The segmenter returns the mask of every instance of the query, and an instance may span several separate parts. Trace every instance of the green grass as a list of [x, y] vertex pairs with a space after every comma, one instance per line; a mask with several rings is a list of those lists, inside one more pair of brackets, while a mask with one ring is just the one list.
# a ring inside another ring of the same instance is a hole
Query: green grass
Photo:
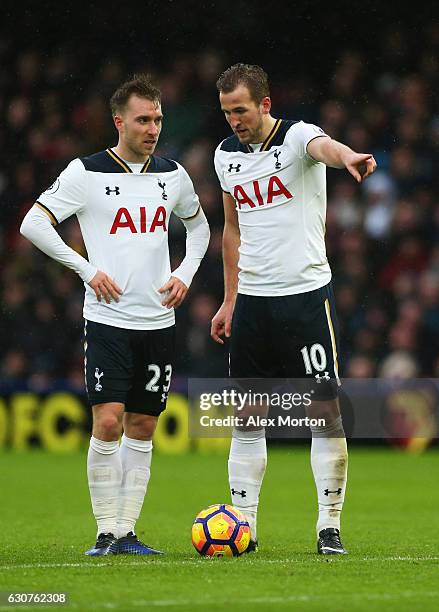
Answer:
[[[350, 554], [344, 558], [326, 559], [315, 555], [314, 527], [316, 515], [315, 491], [309, 466], [309, 452], [303, 446], [292, 449], [275, 448], [269, 449], [269, 461], [261, 498], [258, 534], [261, 546], [259, 554], [233, 559], [202, 559], [190, 543], [190, 526], [196, 513], [210, 503], [229, 501], [225, 455], [192, 454], [173, 456], [154, 454], [149, 490], [137, 531], [145, 541], [168, 552], [164, 558], [139, 558], [128, 556], [91, 559], [82, 554], [94, 541], [95, 527], [91, 514], [85, 472], [85, 454], [51, 455], [42, 452], [0, 454], [2, 545], [0, 549], [0, 591], [69, 592], [70, 604], [64, 609], [81, 610], [98, 609], [133, 610], [145, 608], [180, 610], [347, 610], [436, 610], [439, 593], [438, 509], [439, 505], [439, 452], [432, 450], [419, 457], [389, 450], [353, 449], [350, 454], [350, 480], [343, 518], [343, 537]], [[0, 604], [0, 610], [14, 609]]]

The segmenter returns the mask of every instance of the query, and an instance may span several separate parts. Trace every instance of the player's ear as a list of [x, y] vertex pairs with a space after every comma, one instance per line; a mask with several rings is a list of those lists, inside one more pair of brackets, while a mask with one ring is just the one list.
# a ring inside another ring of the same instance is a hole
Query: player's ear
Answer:
[[119, 114], [115, 114], [113, 117], [113, 120], [116, 128], [120, 133], [123, 124], [123, 120], [121, 116]]
[[263, 114], [269, 114], [271, 109], [271, 98], [267, 96], [262, 99], [260, 104]]

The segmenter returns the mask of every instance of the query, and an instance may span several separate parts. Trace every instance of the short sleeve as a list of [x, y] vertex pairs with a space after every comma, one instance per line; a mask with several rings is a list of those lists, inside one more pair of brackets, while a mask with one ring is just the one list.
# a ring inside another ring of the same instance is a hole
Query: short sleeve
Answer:
[[57, 224], [80, 211], [86, 203], [87, 189], [87, 180], [85, 167], [79, 159], [75, 159], [65, 168], [51, 186], [44, 192], [40, 196], [37, 201], [53, 219], [52, 220]]
[[200, 204], [198, 196], [195, 192], [192, 181], [184, 168], [179, 164], [177, 164], [180, 178], [180, 194], [178, 202], [174, 208], [173, 211], [176, 215], [182, 219], [186, 219], [194, 216], [198, 211]]
[[220, 144], [215, 151], [214, 158], [214, 164], [216, 173], [221, 186], [221, 188], [224, 192], [228, 192], [230, 190], [229, 189], [225, 183], [224, 179], [223, 168], [220, 157], [221, 155]]
[[318, 126], [300, 121], [292, 126], [287, 133], [286, 142], [295, 152], [301, 159], [306, 159], [311, 162], [316, 163], [319, 163], [307, 154], [307, 146], [310, 141], [318, 137], [328, 137], [328, 135]]

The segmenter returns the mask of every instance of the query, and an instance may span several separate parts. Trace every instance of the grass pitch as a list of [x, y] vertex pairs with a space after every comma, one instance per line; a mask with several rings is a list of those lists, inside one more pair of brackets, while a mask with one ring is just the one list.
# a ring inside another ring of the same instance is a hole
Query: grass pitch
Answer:
[[[41, 452], [0, 454], [2, 541], [0, 552], [0, 592], [67, 592], [70, 600], [64, 610], [133, 610], [145, 608], [177, 610], [304, 610], [352, 611], [376, 609], [389, 611], [436, 610], [439, 596], [439, 451], [434, 449], [418, 457], [390, 450], [352, 449], [350, 453], [349, 484], [342, 525], [343, 539], [350, 554], [342, 558], [321, 558], [315, 552], [316, 497], [309, 462], [309, 452], [304, 446], [290, 449], [270, 447], [268, 467], [261, 496], [258, 534], [261, 552], [234, 559], [205, 559], [198, 556], [190, 541], [190, 527], [196, 513], [209, 504], [229, 501], [225, 455], [190, 454], [178, 456], [154, 455], [149, 490], [137, 529], [138, 535], [148, 543], [168, 553], [158, 558], [123, 556], [90, 559], [82, 554], [95, 540], [95, 527], [91, 512], [85, 473], [86, 454], [52, 455]], [[2, 603], [0, 610], [19, 608]], [[41, 604], [31, 609], [49, 609]]]

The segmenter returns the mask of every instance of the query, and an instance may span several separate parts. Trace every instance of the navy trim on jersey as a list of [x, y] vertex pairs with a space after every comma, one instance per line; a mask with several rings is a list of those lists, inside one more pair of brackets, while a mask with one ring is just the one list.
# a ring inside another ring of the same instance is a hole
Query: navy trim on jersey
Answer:
[[[262, 145], [260, 151], [265, 151], [274, 146], [279, 146], [283, 144], [286, 135], [291, 126], [298, 122], [293, 120], [282, 120], [278, 119]], [[228, 152], [237, 152], [250, 153], [253, 151], [249, 145], [243, 145], [235, 134], [223, 140], [219, 149]]]
[[276, 134], [279, 129], [282, 122], [282, 121], [283, 120], [277, 119], [270, 132], [262, 144], [260, 151], [264, 151], [268, 150], [271, 142], [274, 138]]
[[192, 215], [188, 217], [184, 218], [182, 217], [178, 217], [183, 221], [185, 221], [190, 220], [194, 218], [199, 214], [201, 207], [201, 205], [199, 205], [196, 212]]
[[221, 144], [220, 149], [227, 152], [238, 152], [249, 153], [252, 151], [245, 145], [241, 144], [237, 136], [233, 135], [224, 140]]
[[80, 160], [84, 166], [87, 171], [108, 173], [123, 172], [127, 172], [111, 157], [110, 157], [107, 151], [102, 151], [85, 157], [81, 157]]
[[153, 155], [150, 158], [151, 163], [146, 171], [149, 173], [164, 173], [174, 171], [178, 169], [177, 163], [173, 160], [167, 159], [168, 158], [157, 157]]
[[149, 172], [148, 171], [148, 169], [151, 164], [151, 158], [150, 156], [143, 166], [141, 170], [141, 174]]
[[[81, 158], [80, 159], [87, 171], [107, 173], [133, 173], [129, 167], [114, 151], [109, 149]], [[142, 168], [141, 173], [162, 173], [174, 171], [178, 169], [177, 162], [164, 158], [153, 156], [150, 157]]]
[[284, 142], [288, 130], [295, 124], [299, 122], [295, 120], [282, 120], [280, 125], [276, 132], [273, 136], [272, 140], [268, 143], [270, 148], [277, 146], [281, 146]]
[[[127, 173], [132, 173], [132, 171], [128, 164], [121, 158], [112, 150], [107, 148], [106, 152], [112, 159], [115, 162]], [[141, 173], [144, 169], [145, 167], [145, 163], [142, 168]]]
[[46, 206], [37, 200], [35, 203], [35, 205], [44, 211], [49, 217], [49, 218], [54, 226], [58, 225], [59, 223], [56, 217], [50, 209]]

